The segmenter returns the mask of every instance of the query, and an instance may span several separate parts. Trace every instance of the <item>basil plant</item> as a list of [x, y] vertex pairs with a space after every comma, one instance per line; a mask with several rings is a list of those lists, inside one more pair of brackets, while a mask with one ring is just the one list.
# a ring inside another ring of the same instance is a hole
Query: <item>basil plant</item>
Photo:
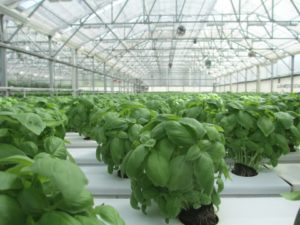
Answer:
[[299, 127], [294, 126], [293, 118], [290, 114], [283, 112], [278, 112], [275, 106], [261, 105], [257, 102], [234, 101], [227, 104], [227, 112], [218, 115], [219, 124], [224, 129], [226, 142], [226, 146], [228, 153], [228, 157], [233, 160], [236, 165], [239, 164], [255, 170], [256, 174], [261, 164], [267, 160], [272, 166], [276, 166], [280, 156], [289, 152], [289, 147], [290, 139], [299, 143], [300, 133]]
[[224, 138], [221, 132], [223, 128], [210, 124], [203, 124], [192, 118], [180, 118], [174, 115], [160, 115], [144, 127], [140, 136], [141, 144], [136, 148], [128, 153], [122, 164], [122, 171], [127, 174], [131, 180], [132, 195], [131, 196], [131, 206], [136, 209], [141, 209], [145, 212], [152, 202], [155, 202], [166, 219], [173, 218], [179, 215], [182, 211], [187, 210], [199, 209], [203, 206], [218, 206], [220, 203], [219, 193], [223, 190], [223, 182], [222, 178], [228, 176], [228, 171], [224, 159], [225, 154], [224, 143]]

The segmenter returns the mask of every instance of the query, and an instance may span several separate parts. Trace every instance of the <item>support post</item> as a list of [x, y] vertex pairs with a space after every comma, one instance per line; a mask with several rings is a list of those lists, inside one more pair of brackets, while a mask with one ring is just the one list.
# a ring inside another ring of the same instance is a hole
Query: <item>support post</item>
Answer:
[[48, 62], [49, 78], [49, 82], [50, 94], [53, 95], [54, 91], [54, 64], [52, 58], [53, 60], [52, 55], [52, 37], [50, 36], [48, 36], [48, 47], [50, 60], [49, 58]]
[[232, 92], [232, 74], [229, 74], [230, 84], [230, 92]]
[[236, 75], [236, 93], [240, 92], [239, 91], [239, 81], [238, 80], [239, 74], [237, 70]]
[[[6, 63], [7, 65], [6, 53], [6, 49], [2, 47], [0, 47], [0, 87], [4, 87], [7, 88], [8, 87], [7, 74], [7, 68]], [[5, 41], [4, 32], [5, 32], [4, 27], [4, 15], [0, 15], [0, 41]], [[8, 96], [8, 91], [6, 88], [5, 92], [5, 95]]]
[[257, 67], [256, 66], [257, 70], [256, 79], [257, 77], [256, 82], [256, 91], [258, 94], [261, 90], [261, 78], [260, 74], [261, 76], [260, 71], [260, 67], [258, 64]]
[[73, 66], [72, 82], [72, 86], [73, 96], [76, 96], [77, 95], [78, 83], [78, 69], [77, 65], [78, 61], [78, 54], [77, 50], [74, 50], [73, 53], [72, 62], [75, 66], [74, 68]]
[[217, 92], [216, 87], [216, 82], [214, 82], [213, 85], [213, 93], [216, 93]]
[[270, 89], [272, 90], [270, 90], [272, 94], [274, 91], [274, 62], [272, 62], [271, 67], [271, 85]]
[[104, 62], [103, 67], [103, 72], [104, 78], [103, 76], [104, 82], [104, 93], [107, 93], [107, 82], [106, 69], [106, 65]]
[[93, 55], [92, 60], [92, 71], [93, 69], [92, 74], [92, 91], [94, 94], [95, 90], [95, 58]]
[[246, 67], [245, 72], [245, 92], [248, 92], [248, 70]]
[[292, 94], [294, 91], [294, 78], [295, 64], [295, 57], [293, 54], [291, 57], [291, 88], [290, 90]]

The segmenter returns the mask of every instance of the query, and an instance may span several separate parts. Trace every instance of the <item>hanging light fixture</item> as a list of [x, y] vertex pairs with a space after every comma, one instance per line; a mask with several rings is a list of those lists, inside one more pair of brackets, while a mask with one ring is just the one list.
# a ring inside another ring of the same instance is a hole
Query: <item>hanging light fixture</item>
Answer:
[[186, 32], [186, 28], [182, 25], [179, 25], [177, 29], [177, 35], [180, 36], [184, 36]]
[[256, 56], [255, 52], [251, 49], [249, 49], [248, 56], [249, 57], [255, 57]]
[[205, 59], [205, 66], [209, 69], [210, 68], [212, 64], [211, 60], [207, 59], [206, 61]]

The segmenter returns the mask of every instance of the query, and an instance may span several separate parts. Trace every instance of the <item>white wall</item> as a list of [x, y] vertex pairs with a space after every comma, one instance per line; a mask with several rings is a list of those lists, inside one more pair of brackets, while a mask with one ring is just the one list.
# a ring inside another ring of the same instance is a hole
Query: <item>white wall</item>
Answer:
[[159, 87], [151, 86], [153, 87], [149, 87], [149, 92], [181, 92], [211, 92], [213, 91], [213, 87], [187, 87], [189, 86], [183, 87]]
[[[278, 93], [290, 92], [291, 77], [287, 77], [285, 78], [274, 78], [273, 81], [273, 92], [280, 92]], [[268, 93], [271, 92], [271, 80], [263, 80], [261, 81], [260, 92]], [[247, 92], [256, 92], [256, 81], [252, 81], [254, 82], [248, 82], [247, 85]], [[245, 84], [243, 83], [239, 83], [238, 86], [238, 92], [245, 92]], [[294, 76], [294, 84], [296, 85], [300, 85], [300, 76], [296, 76], [295, 78]], [[232, 84], [232, 92], [237, 92], [237, 86], [236, 84]], [[219, 92], [223, 92], [224, 90], [224, 86], [222, 86], [217, 88], [218, 93]], [[230, 85], [226, 85], [225, 88], [225, 92], [229, 92], [230, 90]], [[294, 87], [294, 92], [300, 92], [300, 87]]]
[[[285, 77], [291, 75], [291, 68], [292, 64], [291, 55], [273, 64], [273, 76], [272, 74], [272, 65], [260, 66], [260, 77], [261, 81], [260, 86], [260, 92], [271, 92], [271, 78], [273, 77], [273, 91], [282, 93], [283, 92], [291, 92], [291, 77]], [[246, 73], [247, 75], [247, 92], [256, 92], [257, 67], [253, 67], [247, 70], [238, 71], [230, 75], [226, 75], [225, 83], [225, 87], [223, 86], [217, 88], [217, 92], [230, 91], [230, 85], [229, 83], [231, 75], [232, 85], [232, 92], [246, 92], [245, 87]], [[294, 74], [299, 75], [300, 73], [300, 55], [296, 55], [294, 63]], [[294, 92], [300, 92], [300, 84], [300, 76], [294, 76]], [[222, 79], [219, 79], [219, 83], [223, 84]], [[279, 78], [283, 76], [285, 78]]]

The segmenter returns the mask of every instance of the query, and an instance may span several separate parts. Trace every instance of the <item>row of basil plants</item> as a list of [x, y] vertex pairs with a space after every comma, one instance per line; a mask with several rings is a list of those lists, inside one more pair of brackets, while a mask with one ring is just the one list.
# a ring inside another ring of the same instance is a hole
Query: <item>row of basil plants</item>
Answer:
[[38, 98], [34, 97], [25, 99], [4, 98], [0, 99], [0, 212], [0, 223], [7, 225], [46, 225], [50, 224], [73, 225], [101, 225], [105, 224], [116, 225], [114, 224], [122, 225], [124, 222], [113, 207], [105, 205], [99, 206], [94, 206], [93, 198], [90, 192], [86, 189], [87, 180], [85, 176], [76, 164], [70, 160], [70, 156], [66, 149], [64, 139], [67, 122], [67, 117], [54, 100], [43, 98]]

